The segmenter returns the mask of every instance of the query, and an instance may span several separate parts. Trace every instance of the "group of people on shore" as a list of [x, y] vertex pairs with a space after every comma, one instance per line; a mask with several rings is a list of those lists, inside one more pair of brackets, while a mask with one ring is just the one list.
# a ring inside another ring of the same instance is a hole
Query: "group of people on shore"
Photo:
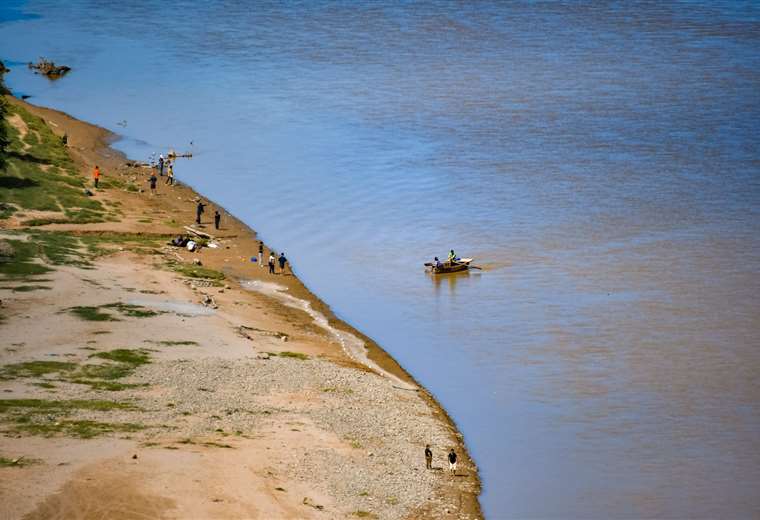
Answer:
[[[457, 467], [457, 454], [453, 448], [451, 448], [447, 456], [449, 464], [449, 471], [452, 475], [456, 475]], [[429, 444], [427, 444], [424, 451], [426, 464], [426, 469], [430, 470], [434, 469], [432, 465], [433, 458], [433, 454], [431, 448]]]
[[155, 195], [157, 191], [158, 176], [163, 176], [166, 171], [166, 178], [165, 184], [167, 185], [174, 186], [174, 156], [170, 154], [166, 160], [163, 155], [161, 153], [156, 164], [151, 166], [151, 174], [149, 180], [151, 193]]
[[[205, 211], [205, 207], [208, 205], [202, 201], [198, 201], [196, 208], [196, 224], [201, 224], [201, 216]], [[214, 216], [214, 225], [215, 229], [219, 230], [221, 221], [221, 214], [218, 209], [215, 209]]]
[[[269, 274], [276, 274], [275, 266], [279, 263], [280, 273], [278, 274], [285, 274], [288, 260], [285, 256], [284, 251], [280, 253], [279, 257], [276, 257], [276, 253], [274, 251], [270, 251], [267, 263]], [[264, 261], [264, 246], [263, 241], [259, 241], [257, 257], [252, 257], [251, 260], [256, 262], [262, 268], [265, 266]]]
[[[152, 195], [156, 193], [157, 175], [163, 176], [165, 170], [167, 173], [167, 180], [165, 184], [174, 185], [173, 164], [173, 156], [170, 155], [168, 159], [165, 159], [162, 153], [157, 162], [151, 170], [149, 181]], [[277, 274], [275, 266], [279, 264], [280, 274], [285, 274], [288, 261], [283, 252], [277, 257], [275, 252], [271, 250], [266, 264], [264, 262], [264, 246], [262, 241], [259, 241], [258, 252], [258, 256], [252, 258], [252, 261], [256, 261], [261, 268], [267, 265], [269, 274]], [[195, 223], [199, 225], [202, 224], [202, 217], [208, 204], [199, 199], [196, 206], [196, 216]], [[98, 189], [101, 173], [98, 165], [95, 165], [93, 172], [94, 187]], [[216, 230], [220, 230], [221, 220], [221, 214], [219, 210], [215, 208], [214, 215], [214, 226]]]

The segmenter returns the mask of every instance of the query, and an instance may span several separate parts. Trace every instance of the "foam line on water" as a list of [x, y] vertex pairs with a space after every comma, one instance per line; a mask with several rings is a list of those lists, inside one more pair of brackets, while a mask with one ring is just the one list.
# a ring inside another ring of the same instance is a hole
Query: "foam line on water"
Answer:
[[287, 293], [288, 288], [279, 284], [254, 280], [248, 280], [241, 283], [245, 289], [255, 291], [275, 299], [289, 307], [302, 310], [312, 317], [314, 323], [325, 331], [338, 342], [346, 355], [353, 360], [366, 366], [394, 382], [395, 386], [405, 389], [416, 390], [416, 386], [410, 384], [400, 379], [396, 376], [386, 371], [374, 362], [368, 358], [364, 342], [353, 334], [338, 329], [330, 325], [326, 316], [312, 307], [311, 302], [293, 296]]

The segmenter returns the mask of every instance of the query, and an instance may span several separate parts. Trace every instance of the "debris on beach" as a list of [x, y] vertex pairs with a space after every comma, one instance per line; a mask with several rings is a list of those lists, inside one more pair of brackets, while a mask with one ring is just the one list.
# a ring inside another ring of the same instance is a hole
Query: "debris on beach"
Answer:
[[52, 61], [48, 60], [41, 56], [39, 60], [36, 64], [31, 63], [27, 64], [29, 68], [35, 70], [35, 73], [46, 75], [49, 79], [57, 79], [61, 77], [71, 70], [70, 67], [63, 65], [57, 65]]

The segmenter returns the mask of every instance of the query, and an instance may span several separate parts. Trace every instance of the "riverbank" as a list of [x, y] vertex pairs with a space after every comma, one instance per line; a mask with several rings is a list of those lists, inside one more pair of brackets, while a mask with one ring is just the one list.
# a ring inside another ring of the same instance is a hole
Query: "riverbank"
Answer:
[[[341, 321], [292, 274], [270, 274], [250, 261], [258, 248], [255, 233], [222, 209], [222, 229], [213, 230], [211, 204], [198, 230], [213, 235], [212, 246], [193, 253], [166, 244], [193, 223], [198, 195], [186, 186], [166, 186], [160, 177], [156, 196], [148, 191], [148, 172], [108, 147], [111, 134], [61, 113], [7, 98], [12, 107], [12, 164], [3, 181], [15, 200], [4, 199], [1, 239], [12, 245], [16, 256], [1, 266], [3, 344], [0, 412], [2, 471], [0, 495], [10, 517], [189, 517], [318, 518], [331, 517], [422, 518], [479, 518], [477, 473], [452, 422], [430, 396], [374, 343]], [[89, 175], [96, 163], [104, 174], [92, 197], [81, 196], [83, 180], [92, 190]], [[456, 477], [444, 472], [445, 454], [453, 446], [461, 457]], [[426, 471], [421, 451], [428, 442], [435, 449], [434, 471]], [[67, 135], [67, 148], [58, 138]]]

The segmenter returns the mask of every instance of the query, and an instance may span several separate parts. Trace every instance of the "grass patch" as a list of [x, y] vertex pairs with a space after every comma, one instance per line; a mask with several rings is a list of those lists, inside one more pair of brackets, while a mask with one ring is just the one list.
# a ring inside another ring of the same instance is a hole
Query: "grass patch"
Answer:
[[67, 413], [73, 410], [107, 411], [116, 410], [134, 410], [138, 409], [132, 403], [102, 400], [56, 400], [34, 399], [0, 399], [0, 413], [6, 413], [14, 409], [27, 409], [38, 412], [52, 412]]
[[[56, 217], [48, 220], [85, 221], [103, 221], [109, 216], [100, 201], [85, 194], [85, 179], [80, 176], [66, 148], [61, 141], [42, 120], [19, 106], [8, 105], [8, 113], [18, 115], [26, 124], [29, 130], [24, 137], [11, 125], [6, 125], [10, 142], [6, 150], [6, 167], [0, 174], [0, 202], [6, 208], [36, 211], [50, 211], [60, 213], [62, 217]], [[5, 210], [0, 214], [0, 218], [7, 218], [12, 211]]]
[[150, 363], [150, 357], [147, 351], [139, 349], [115, 349], [115, 350], [93, 354], [89, 357], [95, 357], [129, 365], [137, 366]]
[[93, 390], [114, 391], [121, 391], [146, 385], [138, 384], [123, 383], [111, 381], [96, 380], [78, 379], [73, 379], [69, 381], [72, 383], [86, 385], [90, 386]]
[[143, 318], [156, 316], [165, 312], [161, 311], [156, 311], [137, 305], [126, 304], [121, 302], [117, 302], [98, 306], [81, 306], [71, 307], [66, 310], [86, 321], [120, 321], [120, 319], [107, 312], [107, 310], [114, 310], [125, 316]]
[[166, 346], [196, 346], [200, 344], [195, 341], [190, 340], [176, 341], [170, 341], [166, 340], [164, 341], [151, 342], [153, 343]]
[[71, 382], [78, 382], [82, 384], [89, 384], [84, 381], [92, 379], [109, 380], [121, 379], [133, 373], [134, 367], [124, 364], [110, 364], [104, 364], [94, 365], [90, 364], [82, 366], [74, 375]]
[[14, 431], [24, 433], [49, 437], [58, 434], [84, 439], [90, 439], [107, 433], [126, 432], [132, 432], [139, 431], [146, 428], [142, 425], [131, 423], [109, 423], [90, 420], [64, 420], [52, 422], [27, 422], [14, 425]]
[[203, 442], [202, 445], [209, 447], [213, 447], [230, 449], [234, 449], [234, 447], [228, 444], [224, 444], [211, 441], [207, 441], [209, 442]]
[[5, 380], [9, 380], [17, 378], [22, 378], [41, 377], [51, 373], [56, 373], [69, 372], [75, 369], [77, 365], [75, 363], [54, 361], [33, 361], [31, 362], [26, 362], [6, 365], [0, 368], [0, 379]]
[[36, 459], [24, 457], [18, 457], [14, 459], [10, 459], [5, 457], [0, 456], [0, 467], [23, 467], [35, 464], [38, 464], [42, 462], [40, 459]]
[[[49, 374], [58, 374], [58, 381], [87, 385], [95, 390], [112, 391], [117, 391], [144, 386], [143, 384], [117, 382], [117, 380], [131, 375], [137, 367], [150, 362], [150, 356], [145, 350], [116, 349], [108, 352], [98, 352], [89, 356], [109, 361], [102, 364], [90, 364], [80, 365], [75, 363], [54, 361], [36, 361], [6, 365], [0, 368], [0, 380], [9, 380], [17, 378], [28, 378], [43, 377]], [[56, 388], [49, 381], [33, 383], [42, 388]]]
[[37, 383], [32, 383], [32, 385], [38, 387], [47, 389], [51, 389], [58, 388], [54, 384], [47, 382], [35, 382]]
[[81, 319], [88, 321], [120, 321], [119, 319], [108, 313], [102, 312], [99, 307], [85, 306], [76, 306], [67, 309], [68, 311]]
[[277, 356], [287, 358], [293, 358], [301, 360], [308, 360], [309, 356], [303, 353], [287, 351], [282, 351], [284, 352], [274, 353], [270, 352], [269, 354], [273, 356]]
[[218, 281], [225, 279], [225, 275], [222, 272], [192, 264], [185, 264], [174, 262], [170, 262], [168, 265], [172, 270], [181, 274], [187, 277]]
[[361, 510], [358, 510], [352, 513], [355, 516], [362, 518], [377, 518], [377, 516], [373, 513]]
[[141, 306], [137, 305], [126, 304], [119, 302], [99, 306], [102, 308], [114, 309], [124, 315], [131, 317], [138, 317], [140, 318], [156, 316], [164, 312], [151, 310]]
[[13, 292], [30, 292], [40, 290], [51, 290], [52, 288], [47, 286], [35, 285], [22, 285], [11, 288]]
[[42, 264], [38, 257], [39, 253], [37, 245], [31, 241], [11, 240], [6, 241], [14, 249], [14, 255], [11, 262], [0, 262], [0, 273], [7, 279], [27, 279], [50, 272], [52, 269]]

